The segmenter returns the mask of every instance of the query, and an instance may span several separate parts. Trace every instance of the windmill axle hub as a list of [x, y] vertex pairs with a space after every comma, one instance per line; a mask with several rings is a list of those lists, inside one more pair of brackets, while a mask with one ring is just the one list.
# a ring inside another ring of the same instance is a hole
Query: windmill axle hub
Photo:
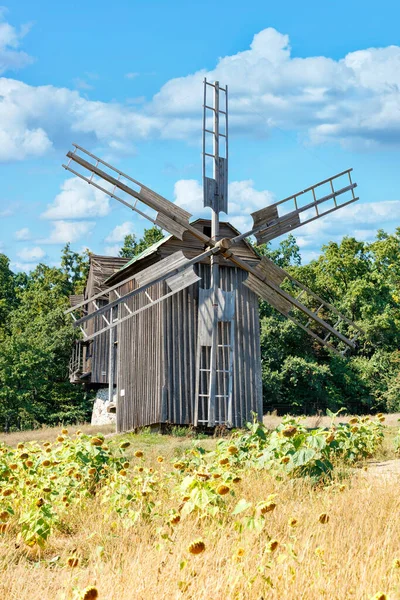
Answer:
[[215, 247], [219, 248], [222, 250], [220, 251], [228, 250], [232, 245], [231, 240], [228, 238], [224, 238], [216, 242]]

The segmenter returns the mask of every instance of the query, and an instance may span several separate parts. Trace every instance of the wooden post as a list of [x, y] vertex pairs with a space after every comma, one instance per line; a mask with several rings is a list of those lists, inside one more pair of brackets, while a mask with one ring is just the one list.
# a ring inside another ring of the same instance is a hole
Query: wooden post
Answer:
[[[115, 348], [115, 344], [116, 326], [110, 326], [109, 337], [109, 382], [108, 399], [110, 403], [113, 402], [114, 390], [114, 380]], [[114, 313], [114, 309], [112, 306], [110, 313], [110, 324], [113, 324]]]

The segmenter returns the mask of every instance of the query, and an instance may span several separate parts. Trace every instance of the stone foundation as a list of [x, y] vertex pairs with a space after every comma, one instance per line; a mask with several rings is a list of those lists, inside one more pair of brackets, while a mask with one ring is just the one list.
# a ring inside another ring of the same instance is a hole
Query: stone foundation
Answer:
[[[116, 410], [115, 402], [110, 403], [108, 399], [108, 388], [102, 388], [97, 391], [96, 397], [94, 401], [91, 421], [91, 425], [95, 425], [116, 424]], [[114, 396], [114, 400], [117, 398]]]

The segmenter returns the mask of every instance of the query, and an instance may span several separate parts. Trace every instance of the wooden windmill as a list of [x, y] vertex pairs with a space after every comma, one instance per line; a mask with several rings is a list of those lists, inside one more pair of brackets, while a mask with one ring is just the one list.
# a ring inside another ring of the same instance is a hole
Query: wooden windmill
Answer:
[[[110, 401], [117, 385], [117, 421], [119, 430], [168, 421], [213, 427], [217, 424], [240, 426], [254, 411], [262, 418], [261, 370], [257, 297], [262, 298], [314, 338], [317, 343], [341, 354], [356, 347], [356, 340], [362, 332], [358, 326], [269, 259], [246, 254], [247, 237], [254, 236], [260, 245], [357, 201], [350, 168], [253, 213], [253, 228], [243, 234], [219, 220], [220, 212], [228, 213], [228, 88], [204, 80], [203, 129], [203, 170], [204, 206], [211, 208], [211, 223], [190, 222], [191, 214], [78, 145], [67, 154], [69, 160], [66, 169], [171, 234], [164, 244], [169, 253], [156, 255], [157, 247], [140, 258], [141, 268], [128, 262], [119, 275], [107, 280], [110, 285], [92, 297], [77, 303], [68, 311], [74, 317], [74, 324], [82, 330], [84, 343], [107, 338]], [[97, 301], [106, 295], [109, 301], [100, 307]], [[172, 303], [180, 297], [179, 311]], [[129, 360], [123, 360], [123, 354], [128, 352]], [[163, 321], [170, 323], [168, 331]], [[178, 318], [170, 317], [178, 311]], [[145, 314], [153, 316], [145, 321]]]

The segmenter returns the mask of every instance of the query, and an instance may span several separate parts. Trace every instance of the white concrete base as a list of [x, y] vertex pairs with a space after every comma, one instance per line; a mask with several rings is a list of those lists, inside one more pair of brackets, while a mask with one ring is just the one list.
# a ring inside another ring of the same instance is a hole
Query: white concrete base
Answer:
[[[91, 421], [91, 425], [97, 425], [116, 424], [115, 401], [110, 403], [108, 399], [108, 388], [102, 388], [97, 391], [96, 397], [94, 401]], [[113, 397], [116, 399], [116, 396]]]

